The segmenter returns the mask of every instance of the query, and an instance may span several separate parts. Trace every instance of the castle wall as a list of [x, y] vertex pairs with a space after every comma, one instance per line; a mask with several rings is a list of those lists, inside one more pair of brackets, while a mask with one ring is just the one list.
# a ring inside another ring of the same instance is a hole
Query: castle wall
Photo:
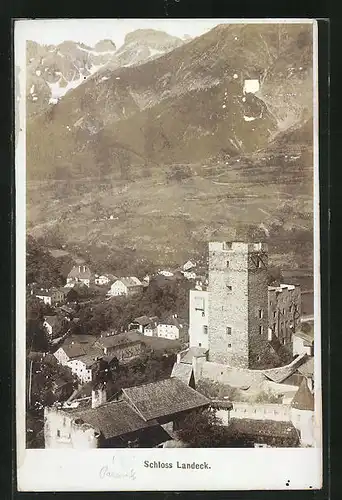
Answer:
[[262, 371], [256, 371], [231, 367], [224, 364], [212, 362], [208, 362], [204, 359], [200, 361], [198, 359], [196, 370], [194, 370], [196, 385], [199, 379], [208, 379], [214, 382], [217, 382], [235, 387], [245, 387], [258, 384], [262, 384], [266, 379], [266, 378]]
[[97, 448], [99, 435], [92, 427], [86, 424], [77, 424], [72, 417], [72, 415], [54, 408], [45, 408], [44, 413], [45, 420], [44, 429], [45, 448], [62, 449], [88, 449]]
[[262, 420], [285, 421], [291, 421], [291, 409], [289, 405], [278, 404], [268, 403], [255, 403], [233, 402], [233, 408], [230, 412], [230, 418], [236, 418]]
[[314, 412], [310, 410], [300, 410], [293, 408], [291, 410], [291, 419], [293, 424], [300, 433], [301, 446], [315, 446], [314, 425]]

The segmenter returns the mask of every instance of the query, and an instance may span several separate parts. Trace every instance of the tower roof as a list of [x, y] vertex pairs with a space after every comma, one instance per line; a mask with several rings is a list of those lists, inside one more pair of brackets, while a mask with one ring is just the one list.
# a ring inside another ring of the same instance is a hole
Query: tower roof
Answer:
[[305, 377], [300, 386], [291, 403], [291, 407], [300, 410], [309, 410], [314, 411], [314, 397], [309, 389]]

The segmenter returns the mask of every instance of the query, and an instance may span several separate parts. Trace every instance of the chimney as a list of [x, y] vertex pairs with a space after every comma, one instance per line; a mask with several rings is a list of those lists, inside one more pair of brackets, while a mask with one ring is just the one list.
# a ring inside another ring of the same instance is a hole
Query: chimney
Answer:
[[94, 409], [107, 402], [106, 384], [102, 384], [92, 389], [92, 408]]

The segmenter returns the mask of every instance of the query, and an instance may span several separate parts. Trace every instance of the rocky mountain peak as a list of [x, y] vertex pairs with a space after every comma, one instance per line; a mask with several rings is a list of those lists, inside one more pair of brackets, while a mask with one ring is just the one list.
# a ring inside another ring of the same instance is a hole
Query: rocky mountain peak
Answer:
[[112, 40], [108, 39], [104, 39], [96, 43], [94, 50], [100, 52], [105, 52], [110, 51], [114, 52], [116, 50], [116, 46], [114, 42]]

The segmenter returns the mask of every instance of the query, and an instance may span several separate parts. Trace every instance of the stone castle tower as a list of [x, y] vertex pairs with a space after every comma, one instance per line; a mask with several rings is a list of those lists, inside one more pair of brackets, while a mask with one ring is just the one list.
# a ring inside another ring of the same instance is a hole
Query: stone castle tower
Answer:
[[244, 368], [263, 368], [265, 354], [268, 350], [268, 291], [267, 280], [268, 260], [267, 245], [263, 243], [219, 242], [209, 242], [209, 318], [208, 325], [209, 347], [209, 361], [226, 364], [233, 367]]

